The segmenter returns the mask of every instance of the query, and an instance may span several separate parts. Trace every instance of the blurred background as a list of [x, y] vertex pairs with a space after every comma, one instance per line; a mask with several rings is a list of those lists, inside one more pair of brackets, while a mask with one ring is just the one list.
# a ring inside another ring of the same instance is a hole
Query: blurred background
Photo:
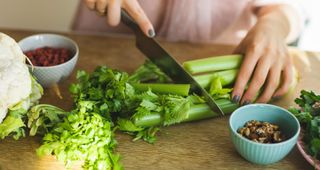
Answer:
[[[19, 29], [32, 30], [44, 31], [67, 32], [71, 30], [71, 28], [74, 16], [76, 14], [78, 6], [80, 0], [0, 0], [0, 31], [2, 27], [3, 28]], [[320, 15], [320, 10], [318, 9], [320, 6], [320, 0], [300, 0], [309, 18], [309, 20], [303, 33], [298, 44], [298, 47], [305, 50], [320, 51], [320, 21], [318, 18]]]

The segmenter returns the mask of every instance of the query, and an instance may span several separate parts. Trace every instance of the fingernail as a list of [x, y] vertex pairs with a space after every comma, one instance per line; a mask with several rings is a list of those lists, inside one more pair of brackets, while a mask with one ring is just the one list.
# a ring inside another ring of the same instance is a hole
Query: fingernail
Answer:
[[247, 100], [245, 101], [244, 101], [242, 105], [244, 106], [245, 105], [251, 104], [251, 101]]
[[232, 99], [233, 104], [234, 103], [238, 103], [240, 100], [240, 96], [239, 95], [235, 95]]
[[154, 37], [155, 35], [155, 31], [153, 29], [149, 29], [148, 32], [148, 36], [150, 37]]

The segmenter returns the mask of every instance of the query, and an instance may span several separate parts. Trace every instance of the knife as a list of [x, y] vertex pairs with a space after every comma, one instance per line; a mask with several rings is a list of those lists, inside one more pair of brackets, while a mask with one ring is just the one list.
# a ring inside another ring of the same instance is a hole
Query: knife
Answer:
[[121, 10], [121, 21], [132, 30], [135, 34], [136, 38], [136, 44], [137, 48], [165, 73], [173, 80], [178, 83], [190, 84], [190, 91], [200, 96], [203, 96], [205, 100], [211, 109], [219, 114], [224, 115], [223, 111], [219, 107], [209, 93], [198, 84], [188, 72], [186, 72], [180, 64], [167, 52], [163, 49], [155, 39], [147, 37], [141, 30], [140, 28], [128, 14], [123, 10]]

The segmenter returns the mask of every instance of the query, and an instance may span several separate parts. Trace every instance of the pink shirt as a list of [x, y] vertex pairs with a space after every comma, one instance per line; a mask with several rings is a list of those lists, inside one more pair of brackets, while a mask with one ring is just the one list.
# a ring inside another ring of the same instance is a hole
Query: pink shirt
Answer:
[[[240, 42], [242, 38], [246, 35], [247, 31], [251, 28], [255, 21], [254, 12], [253, 14], [254, 9], [258, 8], [262, 0], [139, 0], [140, 4], [146, 13], [148, 17], [154, 26], [157, 35], [170, 41], [182, 41], [202, 43], [236, 44]], [[106, 24], [106, 17], [96, 15], [96, 13], [89, 10], [82, 2], [73, 26], [73, 30], [81, 32], [100, 33], [108, 33], [112, 32], [123, 33], [127, 33], [130, 31], [122, 25], [113, 28]], [[264, 6], [268, 0], [263, 1]]]

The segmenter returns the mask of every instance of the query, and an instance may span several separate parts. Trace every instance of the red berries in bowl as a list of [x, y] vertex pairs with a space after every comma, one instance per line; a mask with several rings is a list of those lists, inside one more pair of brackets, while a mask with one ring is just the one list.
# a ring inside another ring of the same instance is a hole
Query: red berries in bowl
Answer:
[[[49, 87], [55, 85], [68, 78], [75, 67], [79, 56], [79, 49], [77, 44], [73, 40], [66, 36], [55, 34], [36, 34], [25, 38], [19, 41], [19, 45], [22, 50], [27, 57], [29, 61], [26, 62], [31, 72], [36, 78], [39, 83], [44, 87]], [[33, 66], [29, 63], [30, 60]]]
[[62, 64], [70, 60], [72, 56], [70, 50], [69, 50], [65, 48], [55, 48], [46, 46], [44, 47], [36, 48], [36, 49], [24, 52], [34, 66], [53, 66], [57, 65]]

